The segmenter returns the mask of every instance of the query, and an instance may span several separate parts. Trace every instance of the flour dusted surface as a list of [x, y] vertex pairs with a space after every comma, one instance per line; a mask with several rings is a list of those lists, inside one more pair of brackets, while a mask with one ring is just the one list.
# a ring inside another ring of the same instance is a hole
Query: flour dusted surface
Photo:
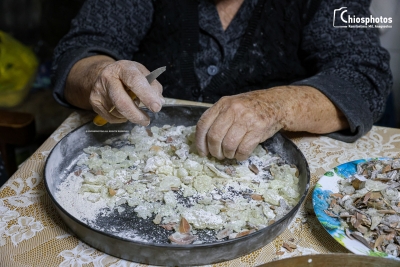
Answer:
[[194, 127], [174, 126], [167, 125], [148, 129], [138, 126], [134, 127], [131, 132], [117, 139], [108, 140], [105, 146], [84, 148], [85, 155], [78, 161], [78, 169], [61, 184], [56, 195], [57, 200], [71, 215], [95, 227], [98, 221], [111, 216], [123, 216], [131, 211], [132, 219], [132, 232], [115, 230], [119, 236], [136, 240], [146, 241], [141, 232], [134, 224], [133, 220], [140, 220], [141, 225], [151, 224], [151, 229], [145, 230], [158, 233], [147, 235], [149, 242], [154, 242], [158, 234], [171, 243], [184, 244], [200, 244], [242, 236], [265, 227], [289, 212], [299, 200], [298, 173], [297, 168], [284, 163], [281, 158], [270, 154], [259, 145], [248, 160], [239, 162], [229, 159], [220, 161], [210, 157], [200, 157], [196, 152], [194, 141]]

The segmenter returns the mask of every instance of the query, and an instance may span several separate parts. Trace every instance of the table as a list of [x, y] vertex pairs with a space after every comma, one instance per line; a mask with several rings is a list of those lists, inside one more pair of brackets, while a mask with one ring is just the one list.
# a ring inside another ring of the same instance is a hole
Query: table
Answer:
[[[0, 189], [0, 265], [9, 267], [18, 266], [109, 266], [115, 267], [124, 266], [137, 267], [143, 265], [126, 261], [110, 256], [90, 247], [73, 236], [56, 212], [49, 197], [46, 192], [43, 180], [45, 161], [51, 150], [66, 134], [94, 117], [94, 113], [86, 112], [73, 112], [61, 125]], [[322, 227], [312, 212], [311, 195], [312, 189], [320, 177], [328, 170], [339, 164], [356, 159], [384, 156], [391, 157], [400, 157], [400, 129], [387, 128], [374, 126], [370, 132], [354, 143], [346, 143], [322, 136], [304, 133], [291, 133], [287, 135], [303, 152], [309, 164], [311, 175], [311, 185], [306, 200], [293, 221], [287, 229], [271, 243], [260, 249], [248, 255], [226, 262], [212, 266], [253, 266], [279, 259], [302, 255], [328, 253], [349, 253], [349, 251], [336, 242]], [[282, 247], [283, 243], [290, 240], [297, 244], [297, 248], [290, 252]], [[166, 104], [187, 104], [202, 105], [198, 103], [179, 100], [168, 99]]]

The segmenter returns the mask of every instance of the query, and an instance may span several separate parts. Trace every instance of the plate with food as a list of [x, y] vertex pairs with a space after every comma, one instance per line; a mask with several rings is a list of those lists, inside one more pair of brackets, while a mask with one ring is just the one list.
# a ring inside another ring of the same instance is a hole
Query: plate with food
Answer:
[[54, 148], [47, 159], [45, 170], [45, 180], [46, 188], [60, 216], [76, 236], [94, 247], [109, 254], [132, 261], [157, 265], [200, 265], [229, 260], [249, 253], [267, 244], [286, 229], [304, 200], [309, 184], [309, 169], [303, 154], [290, 140], [278, 134], [257, 147], [247, 161], [239, 161], [230, 159], [218, 160], [212, 157], [201, 157], [197, 154], [194, 143], [195, 125], [206, 108], [189, 106], [166, 106], [157, 114], [149, 113], [152, 123], [147, 127], [127, 123], [106, 125], [100, 128], [89, 122], [64, 137]]
[[375, 256], [400, 260], [400, 174], [400, 159], [382, 157], [380, 158], [360, 159], [342, 164], [330, 170], [323, 175], [315, 186], [312, 197], [314, 210], [318, 219], [327, 232], [337, 241], [349, 250], [356, 254]]

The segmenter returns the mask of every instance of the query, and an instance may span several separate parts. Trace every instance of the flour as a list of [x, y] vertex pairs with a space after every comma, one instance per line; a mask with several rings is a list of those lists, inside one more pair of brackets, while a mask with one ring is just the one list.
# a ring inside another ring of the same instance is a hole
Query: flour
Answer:
[[111, 210], [107, 210], [107, 202], [103, 199], [99, 198], [97, 202], [92, 202], [88, 200], [88, 193], [81, 194], [80, 191], [83, 182], [83, 178], [72, 173], [59, 185], [59, 186], [55, 196], [56, 199], [59, 204], [74, 217], [82, 221], [87, 222], [91, 222], [95, 220], [98, 215], [106, 216]]
[[[285, 215], [297, 204], [299, 197], [298, 179], [295, 174], [297, 169], [284, 163], [282, 159], [268, 153], [259, 145], [248, 160], [239, 162], [229, 159], [221, 161], [211, 157], [201, 157], [195, 153], [194, 136], [195, 127], [174, 126], [154, 127], [149, 129], [137, 126], [129, 134], [106, 142], [106, 146], [84, 148], [85, 155], [78, 157], [77, 170], [69, 175], [60, 185], [56, 194], [56, 199], [66, 211], [76, 218], [99, 230], [134, 241], [162, 243], [168, 243], [168, 238], [180, 244], [217, 242], [229, 238], [220, 233], [227, 233], [233, 238], [246, 232], [259, 230]], [[171, 235], [171, 229], [177, 229], [183, 217], [190, 226], [190, 236], [185, 236], [177, 232]], [[188, 238], [191, 240], [176, 240], [181, 238]]]

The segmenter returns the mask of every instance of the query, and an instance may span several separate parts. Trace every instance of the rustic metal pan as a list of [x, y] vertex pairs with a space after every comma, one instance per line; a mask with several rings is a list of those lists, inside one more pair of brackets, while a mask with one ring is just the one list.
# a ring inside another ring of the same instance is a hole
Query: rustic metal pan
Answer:
[[[121, 135], [121, 131], [132, 129], [134, 125], [130, 123], [118, 124], [109, 124], [100, 128], [90, 122], [73, 131], [63, 138], [53, 149], [46, 162], [44, 175], [46, 188], [60, 216], [66, 224], [78, 238], [95, 248], [108, 254], [131, 261], [155, 265], [185, 266], [209, 264], [233, 259], [249, 253], [262, 247], [269, 243], [285, 230], [294, 217], [304, 199], [309, 188], [310, 175], [308, 165], [304, 156], [298, 148], [290, 140], [278, 133], [263, 144], [271, 151], [277, 153], [288, 162], [297, 166], [299, 170], [299, 187], [301, 194], [301, 198], [298, 204], [285, 216], [271, 225], [253, 233], [239, 238], [206, 244], [192, 245], [174, 245], [166, 243], [152, 243], [136, 241], [128, 238], [118, 237], [119, 232], [134, 228], [143, 231], [148, 231], [137, 218], [132, 209], [127, 208], [126, 213], [120, 214], [116, 213], [96, 221], [101, 227], [93, 227], [73, 217], [57, 201], [55, 197], [58, 186], [76, 167], [77, 158], [85, 147], [100, 145], [106, 140]], [[157, 114], [149, 113], [151, 120], [151, 126], [161, 126], [166, 124], [191, 126], [195, 125], [206, 108], [191, 106], [166, 106]], [[90, 132], [93, 130], [100, 130], [104, 132]]]

